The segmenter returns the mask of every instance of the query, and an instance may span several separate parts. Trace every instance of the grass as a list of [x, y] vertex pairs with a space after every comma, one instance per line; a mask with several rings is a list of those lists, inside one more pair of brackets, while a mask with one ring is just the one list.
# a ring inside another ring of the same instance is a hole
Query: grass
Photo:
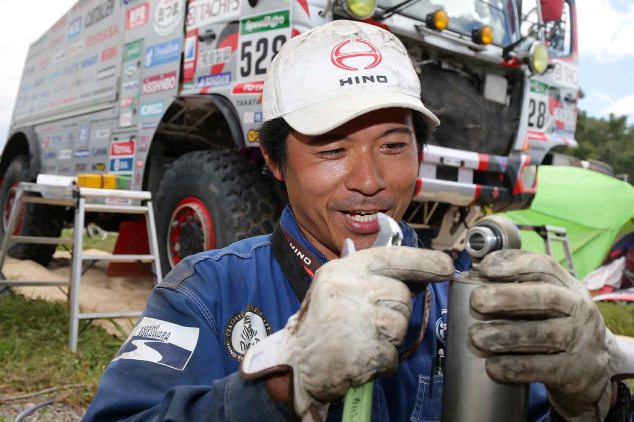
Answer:
[[601, 303], [596, 303], [604, 319], [606, 324], [614, 334], [629, 336], [634, 338], [634, 306], [630, 304], [608, 303], [605, 302]]
[[[117, 239], [117, 233], [109, 232], [107, 237], [104, 241], [99, 237], [89, 237], [84, 231], [83, 240], [83, 249], [99, 249], [107, 252], [112, 253]], [[73, 237], [73, 229], [64, 229], [62, 232], [62, 237], [72, 239]], [[67, 250], [62, 246], [58, 246], [56, 250]]]
[[68, 347], [69, 312], [62, 304], [43, 301], [27, 299], [19, 295], [4, 295], [0, 302], [0, 396], [13, 395], [71, 384], [86, 384], [87, 386], [68, 398], [69, 402], [82, 406], [87, 404], [94, 394], [100, 376], [122, 343], [122, 339], [108, 333], [102, 328], [80, 320], [80, 331], [78, 346], [78, 353], [72, 353]]

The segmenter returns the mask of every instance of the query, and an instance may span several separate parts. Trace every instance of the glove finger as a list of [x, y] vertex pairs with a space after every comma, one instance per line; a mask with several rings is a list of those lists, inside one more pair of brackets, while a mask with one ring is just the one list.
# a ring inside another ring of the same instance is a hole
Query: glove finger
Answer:
[[497, 321], [474, 323], [469, 329], [469, 337], [474, 346], [481, 351], [489, 353], [557, 353], [567, 350], [573, 339], [573, 330], [569, 329], [568, 318], [552, 319], [540, 321]]
[[379, 341], [383, 342], [387, 342], [398, 347], [402, 344], [408, 327], [410, 312], [404, 315], [402, 309], [391, 309], [388, 304], [382, 302], [375, 309], [372, 319], [373, 324], [376, 328], [376, 336]]
[[[411, 307], [411, 295], [409, 290], [405, 284], [392, 278], [381, 276], [371, 275], [358, 286], [364, 291], [360, 294], [366, 295], [372, 303], [397, 310], [403, 310], [403, 314], [409, 319]], [[404, 304], [406, 309], [402, 309]]]
[[571, 277], [568, 272], [549, 256], [526, 251], [525, 250], [504, 250], [496, 251], [490, 254], [483, 259], [478, 269], [483, 276], [488, 279], [498, 281], [517, 281], [521, 282], [530, 281], [538, 281], [556, 285], [569, 286]]
[[399, 361], [397, 348], [393, 345], [387, 342], [381, 342], [383, 343], [378, 343], [376, 349], [372, 353], [367, 355], [367, 360], [363, 361], [363, 365], [358, 365], [359, 368], [364, 368], [362, 371], [355, 375], [350, 380], [350, 384], [355, 387], [363, 384], [379, 376], [393, 372], [397, 368]]
[[473, 290], [470, 297], [470, 304], [471, 308], [482, 315], [512, 317], [524, 317], [528, 316], [542, 318], [557, 317], [570, 315], [576, 303], [576, 297], [569, 289], [542, 283], [528, 283], [524, 284], [510, 283], [511, 284], [490, 285], [480, 286]]
[[364, 266], [372, 274], [380, 275], [399, 280], [428, 282], [435, 281], [445, 281], [453, 275], [454, 269], [452, 260], [447, 254], [437, 251], [408, 247], [378, 247], [361, 250], [349, 257], [360, 265]]
[[556, 388], [568, 383], [570, 374], [565, 373], [568, 366], [564, 364], [566, 359], [571, 359], [566, 354], [561, 353], [557, 354], [517, 355], [500, 355], [487, 358], [485, 365], [486, 371], [490, 378], [498, 382], [525, 383], [539, 382], [547, 385]]

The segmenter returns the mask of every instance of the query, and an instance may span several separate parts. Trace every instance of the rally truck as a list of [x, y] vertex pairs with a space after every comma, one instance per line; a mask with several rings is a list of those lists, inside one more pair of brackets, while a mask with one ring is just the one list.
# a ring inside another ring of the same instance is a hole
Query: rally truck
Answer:
[[[155, 202], [161, 259], [168, 270], [189, 254], [226, 245], [241, 238], [271, 231], [284, 200], [283, 190], [275, 186], [258, 149], [257, 129], [262, 122], [261, 96], [265, 72], [274, 55], [289, 38], [334, 19], [356, 19], [386, 28], [403, 40], [421, 76], [423, 102], [437, 112], [442, 122], [423, 151], [416, 193], [405, 219], [430, 238], [433, 247], [444, 250], [461, 248], [466, 228], [486, 209], [499, 210], [528, 207], [536, 189], [536, 168], [555, 145], [575, 145], [574, 135], [578, 86], [575, 0], [207, 0], [80, 0], [30, 46], [0, 164], [3, 223], [0, 234], [4, 235], [18, 182], [35, 180], [38, 174], [73, 176], [87, 173], [119, 175], [129, 189], [151, 191]], [[70, 220], [67, 210], [35, 204], [24, 210], [19, 230], [26, 235], [56, 236]], [[49, 245], [18, 245], [12, 251], [13, 255], [47, 264], [55, 248]], [[137, 227], [101, 214], [93, 217], [105, 229]], [[372, 46], [356, 42], [332, 54], [371, 53]]]

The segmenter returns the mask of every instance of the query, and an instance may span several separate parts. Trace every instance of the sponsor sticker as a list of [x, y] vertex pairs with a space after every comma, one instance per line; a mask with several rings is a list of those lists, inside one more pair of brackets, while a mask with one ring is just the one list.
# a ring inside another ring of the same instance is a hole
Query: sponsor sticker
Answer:
[[123, 345], [114, 357], [113, 361], [124, 359], [136, 360], [150, 362], [181, 371], [186, 367], [197, 345], [200, 329], [196, 327], [188, 327], [149, 317], [143, 317], [132, 331]]
[[130, 140], [117, 141], [111, 142], [110, 153], [111, 156], [116, 156], [135, 155], [135, 141], [132, 139], [128, 139]]
[[178, 38], [163, 43], [148, 47], [145, 52], [144, 62], [144, 66], [148, 68], [178, 60], [180, 57], [180, 39]]
[[239, 17], [241, 9], [241, 0], [195, 0], [190, 2], [188, 7], [187, 28], [191, 29], [209, 25], [220, 21]]
[[143, 79], [142, 92], [144, 95], [156, 93], [170, 90], [176, 88], [177, 84], [176, 71], [165, 73], [158, 75], [151, 76]]
[[255, 112], [254, 115], [254, 122], [257, 123], [262, 123], [263, 121], [263, 113], [261, 112]]
[[197, 85], [196, 83], [197, 88], [215, 87], [226, 86], [231, 83], [231, 72], [223, 72], [223, 73], [211, 75], [202, 76], [197, 79]]
[[98, 156], [107, 155], [108, 153], [108, 148], [106, 147], [96, 147], [92, 148], [92, 156]]
[[140, 115], [144, 117], [162, 115], [164, 108], [164, 103], [161, 101], [156, 101], [158, 102], [141, 103], [140, 108]]
[[116, 173], [131, 173], [133, 170], [133, 157], [128, 157], [126, 158], [114, 158], [110, 159], [109, 164], [109, 171]]
[[137, 94], [139, 89], [139, 82], [137, 81], [130, 81], [128, 82], [124, 82], [121, 86], [121, 91], [122, 95], [131, 96], [133, 96]]
[[57, 157], [57, 153], [54, 151], [49, 151], [44, 155], [44, 159], [48, 159], [47, 160], [53, 159]]
[[157, 126], [157, 122], [143, 122], [139, 124], [139, 130], [151, 130], [156, 128]]
[[74, 154], [74, 157], [77, 158], [81, 158], [88, 157], [89, 155], [89, 150], [85, 149], [87, 150], [76, 150]]
[[78, 40], [80, 41], [75, 42], [68, 47], [67, 52], [67, 57], [70, 58], [74, 57], [78, 55], [83, 51], [84, 47], [84, 41], [82, 40]]
[[126, 68], [124, 71], [124, 73], [127, 78], [131, 78], [136, 72], [138, 68], [136, 64], [137, 63], [133, 63], [126, 67]]
[[149, 136], [144, 135], [139, 137], [137, 148], [138, 151], [147, 151], [149, 148], [150, 143], [150, 139]]
[[119, 29], [117, 24], [113, 24], [98, 32], [97, 33], [86, 38], [86, 42], [87, 48], [94, 45], [105, 41], [119, 34]]
[[132, 110], [120, 110], [119, 118], [119, 122], [118, 123], [119, 127], [128, 127], [133, 125], [133, 114], [134, 114]]
[[104, 80], [115, 76], [115, 66], [111, 66], [98, 70], [96, 76], [96, 80]]
[[115, 4], [115, 0], [106, 0], [101, 3], [93, 8], [86, 14], [85, 23], [85, 27], [88, 28], [104, 19], [112, 14], [114, 10]]
[[144, 3], [139, 5], [128, 10], [126, 14], [126, 30], [131, 30], [141, 26], [147, 23], [149, 14], [149, 7], [148, 3]]
[[257, 131], [253, 130], [249, 130], [247, 134], [247, 139], [250, 143], [254, 143], [258, 141], [258, 135]]
[[126, 44], [124, 48], [124, 61], [129, 61], [136, 60], [141, 57], [142, 40], [137, 40], [137, 41]]
[[94, 139], [104, 139], [109, 137], [110, 135], [110, 129], [106, 128], [103, 128], [99, 129], [95, 129], [92, 131], [91, 138]]
[[246, 124], [254, 123], [254, 112], [246, 112], [244, 113], [243, 122]]
[[71, 39], [79, 35], [82, 29], [82, 17], [79, 17], [70, 22], [70, 23], [68, 27], [67, 39]]
[[95, 171], [105, 171], [106, 169], [106, 165], [107, 164], [99, 162], [101, 163], [93, 163], [91, 167], [92, 170]]
[[81, 61], [81, 69], [86, 68], [95, 64], [99, 61], [99, 58], [97, 54], [94, 55]]
[[162, 36], [168, 35], [174, 31], [178, 25], [179, 20], [182, 12], [181, 7], [181, 0], [159, 0], [154, 13], [154, 29], [157, 35]]
[[201, 51], [200, 56], [201, 66], [212, 66], [217, 64], [221, 64], [228, 63], [231, 58], [231, 47], [225, 47], [223, 48], [215, 49], [207, 51]]
[[117, 55], [117, 46], [115, 46], [104, 49], [101, 54], [101, 61], [103, 62], [109, 60], [113, 58]]
[[257, 81], [253, 82], [248, 82], [238, 83], [233, 87], [232, 92], [234, 94], [261, 94], [263, 91], [263, 87], [264, 81]]
[[69, 149], [64, 149], [59, 151], [58, 158], [61, 160], [66, 160], [71, 159], [72, 155], [72, 151]]
[[135, 98], [136, 97], [123, 97], [120, 102], [119, 104], [120, 108], [130, 108], [134, 104]]
[[186, 37], [184, 43], [183, 75], [183, 80], [185, 83], [189, 83], [193, 80], [197, 64], [198, 30], [191, 30], [186, 32]]
[[276, 12], [270, 13], [247, 18], [241, 20], [240, 35], [246, 35], [266, 31], [287, 28], [290, 26], [290, 13], [288, 9]]
[[248, 305], [247, 309], [236, 314], [229, 320], [224, 330], [224, 341], [227, 351], [232, 358], [241, 361], [249, 348], [253, 345], [258, 343], [272, 333], [272, 327], [259, 308], [253, 305]]
[[87, 163], [76, 163], [75, 166], [75, 172], [87, 171]]

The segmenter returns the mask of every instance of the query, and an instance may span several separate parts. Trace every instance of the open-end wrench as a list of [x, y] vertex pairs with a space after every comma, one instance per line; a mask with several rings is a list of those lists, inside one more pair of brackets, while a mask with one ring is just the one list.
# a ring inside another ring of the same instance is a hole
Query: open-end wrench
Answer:
[[[373, 388], [373, 381], [370, 381], [363, 385], [358, 387], [351, 387], [346, 394], [345, 398], [342, 422], [367, 422], [371, 421]], [[388, 246], [401, 246], [403, 235], [398, 223], [386, 214], [379, 212], [377, 216], [379, 227], [379, 232], [377, 238], [371, 247]], [[342, 248], [341, 257], [345, 257], [357, 251], [351, 239], [346, 239]]]

